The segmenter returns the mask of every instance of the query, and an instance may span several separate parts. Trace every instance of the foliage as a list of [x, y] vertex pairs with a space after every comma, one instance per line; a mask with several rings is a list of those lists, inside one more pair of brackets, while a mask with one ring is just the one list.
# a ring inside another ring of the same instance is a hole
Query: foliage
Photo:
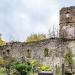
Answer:
[[66, 55], [66, 59], [68, 63], [69, 64], [73, 64], [73, 57], [72, 59], [73, 55], [72, 52], [70, 48], [68, 48], [68, 53]]
[[5, 64], [5, 60], [2, 58], [0, 58], [0, 65], [4, 65]]
[[38, 70], [39, 62], [36, 60], [34, 59], [30, 61], [32, 66], [32, 69], [33, 73], [37, 72]]
[[61, 71], [59, 66], [57, 67], [56, 68], [56, 75], [61, 75]]
[[31, 36], [27, 37], [27, 41], [26, 39], [27, 42], [39, 41], [45, 39], [46, 39], [46, 35], [42, 34], [32, 34]]
[[4, 42], [1, 38], [0, 41], [0, 46], [6, 45], [5, 44], [5, 40]]
[[52, 70], [51, 66], [42, 66], [38, 68], [42, 71], [52, 71]]
[[66, 59], [71, 69], [71, 73], [72, 71], [72, 70], [73, 58], [72, 59], [73, 55], [72, 52], [70, 48], [68, 48], [68, 53], [66, 55]]
[[36, 60], [31, 60], [31, 61], [32, 66], [36, 66], [40, 63]]
[[0, 46], [1, 46], [5, 45], [5, 41], [0, 37]]
[[24, 62], [26, 63], [16, 63], [15, 67], [20, 74], [23, 75], [27, 75], [31, 72], [32, 68], [31, 64], [28, 62]]
[[15, 68], [15, 64], [16, 62], [14, 58], [11, 57], [5, 60], [6, 61], [4, 66], [6, 70], [6, 74], [8, 75], [12, 74], [10, 75], [13, 75], [13, 73], [17, 73], [17, 70]]

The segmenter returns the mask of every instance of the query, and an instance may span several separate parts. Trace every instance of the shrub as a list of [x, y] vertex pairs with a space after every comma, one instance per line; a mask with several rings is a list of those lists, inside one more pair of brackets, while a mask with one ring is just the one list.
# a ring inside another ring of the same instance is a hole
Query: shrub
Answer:
[[2, 59], [4, 58], [0, 58], [0, 65], [4, 65], [5, 63], [6, 62]]
[[42, 66], [38, 68], [42, 71], [52, 71], [52, 68], [49, 66]]
[[32, 68], [31, 64], [28, 62], [24, 63], [16, 63], [15, 67], [20, 74], [23, 75], [27, 75], [31, 72]]
[[33, 66], [37, 66], [39, 64], [37, 60], [31, 60], [32, 67]]
[[36, 60], [34, 59], [30, 61], [32, 66], [32, 69], [33, 73], [39, 72], [38, 71], [39, 62]]
[[72, 72], [72, 66], [74, 61], [73, 60], [73, 56], [72, 52], [70, 48], [68, 48], [68, 51], [65, 57], [65, 58], [67, 61], [71, 69]]

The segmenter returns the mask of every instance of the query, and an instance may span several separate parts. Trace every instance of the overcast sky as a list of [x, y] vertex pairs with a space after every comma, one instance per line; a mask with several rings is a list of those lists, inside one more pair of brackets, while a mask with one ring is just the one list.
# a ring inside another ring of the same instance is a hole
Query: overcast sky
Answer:
[[31, 34], [36, 33], [42, 33], [47, 34], [49, 29], [52, 29], [53, 25], [54, 25], [56, 29], [59, 27], [59, 11], [62, 7], [67, 6], [74, 6], [75, 4], [75, 0], [0, 0], [0, 32], [2, 35], [3, 39], [5, 39], [7, 41], [11, 40], [15, 40], [24, 41], [27, 37], [28, 36]]

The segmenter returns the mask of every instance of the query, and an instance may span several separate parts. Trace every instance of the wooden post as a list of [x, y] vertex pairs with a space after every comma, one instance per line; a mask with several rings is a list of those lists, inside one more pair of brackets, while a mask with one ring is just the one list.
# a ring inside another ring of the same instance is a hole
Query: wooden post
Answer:
[[64, 63], [62, 63], [62, 75], [65, 75], [65, 72]]

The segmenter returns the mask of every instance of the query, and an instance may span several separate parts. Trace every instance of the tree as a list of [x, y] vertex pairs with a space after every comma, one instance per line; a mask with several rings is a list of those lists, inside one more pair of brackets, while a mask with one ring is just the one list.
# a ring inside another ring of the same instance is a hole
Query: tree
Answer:
[[70, 48], [68, 48], [68, 53], [66, 55], [66, 59], [71, 69], [71, 72], [72, 70], [73, 58], [72, 59], [73, 55], [72, 52]]
[[39, 41], [45, 39], [46, 39], [46, 35], [42, 34], [32, 34], [31, 36], [27, 37], [27, 41], [26, 39], [27, 42]]

